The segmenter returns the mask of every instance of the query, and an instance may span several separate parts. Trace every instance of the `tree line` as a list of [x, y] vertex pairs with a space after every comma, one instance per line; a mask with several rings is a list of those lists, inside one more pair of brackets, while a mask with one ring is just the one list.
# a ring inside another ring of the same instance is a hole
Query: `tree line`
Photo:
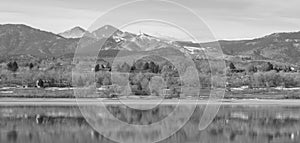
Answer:
[[261, 72], [268, 72], [273, 70], [277, 72], [295, 72], [296, 70], [296, 69], [290, 66], [286, 65], [283, 66], [275, 65], [269, 62], [263, 64], [259, 66], [257, 65], [252, 64], [248, 65], [245, 69], [239, 68], [241, 69], [237, 68], [232, 62], [230, 63], [229, 64], [229, 70], [232, 72], [244, 72], [246, 71], [250, 73], [255, 73], [260, 71]]
[[[116, 66], [116, 71], [121, 72], [129, 72], [127, 73], [134, 72], [141, 72], [139, 71], [146, 72], [155, 73], [159, 73], [161, 72], [161, 68], [159, 64], [155, 64], [152, 60], [151, 62], [138, 62], [131, 65], [125, 62]], [[108, 63], [106, 64], [96, 64], [95, 68], [95, 72], [104, 71], [111, 71], [112, 69], [111, 65]]]

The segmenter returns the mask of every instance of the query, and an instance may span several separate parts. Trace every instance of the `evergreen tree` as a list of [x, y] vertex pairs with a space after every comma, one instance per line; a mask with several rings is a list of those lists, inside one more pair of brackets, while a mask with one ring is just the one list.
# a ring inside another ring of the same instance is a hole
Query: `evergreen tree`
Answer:
[[267, 71], [269, 71], [273, 70], [273, 63], [272, 65], [269, 61], [267, 64], [268, 65], [267, 68], [268, 66]]
[[133, 64], [131, 67], [131, 72], [134, 72], [136, 69], [135, 65]]
[[156, 66], [154, 62], [152, 60], [149, 65], [149, 68], [152, 73], [154, 73], [155, 67]]
[[11, 72], [16, 72], [18, 69], [18, 65], [16, 61], [12, 62], [14, 63], [9, 62], [7, 65], [8, 70], [13, 71]]
[[146, 62], [143, 67], [143, 70], [148, 70], [149, 68], [149, 64], [150, 63]]
[[95, 69], [95, 73], [96, 72], [100, 71], [100, 65], [98, 63], [95, 67], [94, 71]]
[[231, 70], [235, 70], [236, 68], [234, 64], [232, 62], [231, 64], [230, 62], [229, 67]]
[[33, 63], [30, 63], [29, 66], [30, 70], [31, 69], [34, 67]]
[[269, 71], [273, 70], [274, 67], [272, 66], [274, 65], [269, 62], [263, 65], [263, 71]]
[[154, 68], [153, 73], [158, 73], [159, 71], [159, 67], [160, 69], [159, 65], [156, 65]]

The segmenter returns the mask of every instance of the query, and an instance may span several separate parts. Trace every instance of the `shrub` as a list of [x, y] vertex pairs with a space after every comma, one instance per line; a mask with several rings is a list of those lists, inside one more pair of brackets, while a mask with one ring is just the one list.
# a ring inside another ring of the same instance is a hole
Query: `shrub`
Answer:
[[7, 65], [7, 69], [13, 72], [16, 72], [18, 69], [19, 68], [17, 62], [15, 61], [13, 62], [9, 62]]
[[300, 74], [298, 73], [280, 73], [280, 74], [282, 78], [284, 87], [299, 87], [300, 85]]
[[257, 72], [257, 67], [251, 64], [251, 66], [250, 64], [247, 68], [247, 72], [249, 73], [253, 73]]
[[232, 63], [230, 63], [229, 66], [230, 69], [232, 70], [236, 69], [235, 65]]
[[289, 87], [295, 87], [300, 86], [300, 74], [298, 73], [286, 73], [280, 72], [282, 73], [278, 73], [275, 71], [270, 71], [268, 72], [262, 72], [254, 73], [251, 78], [250, 85], [250, 86], [255, 87], [276, 87], [280, 86]]

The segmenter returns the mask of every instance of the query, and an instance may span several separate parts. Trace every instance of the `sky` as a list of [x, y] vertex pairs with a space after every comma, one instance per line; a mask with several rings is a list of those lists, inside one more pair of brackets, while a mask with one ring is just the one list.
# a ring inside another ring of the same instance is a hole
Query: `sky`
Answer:
[[[170, 2], [160, 1], [146, 0], [146, 3], [138, 2], [128, 4], [128, 0], [33, 0], [1, 0], [0, 11], [0, 24], [6, 24], [10, 23], [17, 24], [25, 24], [40, 29], [56, 33], [60, 33], [73, 27], [79, 26], [89, 30], [93, 25], [99, 26], [102, 24], [110, 24], [118, 27], [123, 26], [124, 30], [135, 32], [155, 33], [162, 36], [186, 40], [195, 31], [199, 31], [195, 37], [203, 41], [208, 41], [213, 39], [207, 38], [207, 33], [213, 35], [215, 39], [234, 40], [255, 38], [267, 35], [276, 32], [291, 32], [300, 31], [300, 0], [170, 0]], [[135, 22], [136, 18], [147, 18], [156, 20]], [[159, 18], [167, 18], [168, 20], [160, 20]], [[127, 20], [133, 20], [131, 23]]]

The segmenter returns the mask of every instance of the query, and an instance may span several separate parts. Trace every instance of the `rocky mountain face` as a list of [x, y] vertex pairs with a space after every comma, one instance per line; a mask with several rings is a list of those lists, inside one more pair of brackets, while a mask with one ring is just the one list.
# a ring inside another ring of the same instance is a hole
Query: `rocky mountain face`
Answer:
[[184, 53], [193, 55], [197, 48], [200, 50], [199, 43], [198, 46], [193, 49], [189, 48], [191, 46], [189, 45], [185, 45], [176, 41], [169, 40], [163, 39], [156, 37], [143, 33], [135, 34], [128, 32], [121, 31], [118, 29], [109, 25], [106, 25], [90, 33], [86, 33], [86, 35], [80, 40], [80, 44], [84, 44], [93, 43], [93, 47], [99, 48], [105, 39], [105, 43], [101, 50], [114, 50], [114, 52], [117, 50], [130, 52], [134, 53], [139, 52], [146, 52], [148, 53], [160, 51], [160, 50], [168, 53], [168, 52], [172, 53], [171, 48], [175, 49]]

